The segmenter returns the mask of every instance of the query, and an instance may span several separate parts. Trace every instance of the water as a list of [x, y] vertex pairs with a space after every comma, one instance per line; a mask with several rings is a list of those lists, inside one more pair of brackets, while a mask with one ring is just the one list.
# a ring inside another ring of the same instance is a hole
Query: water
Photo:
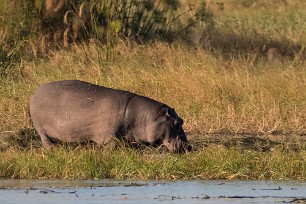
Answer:
[[87, 204], [104, 203], [108, 204], [115, 203], [145, 203], [149, 204], [158, 203], [182, 203], [186, 204], [201, 203], [292, 203], [306, 202], [306, 182], [298, 181], [229, 181], [219, 180], [171, 181], [157, 181], [103, 180], [86, 180], [82, 181], [76, 180], [0, 180], [0, 204], [7, 204], [21, 203], [26, 204], [47, 204], [51, 203], [80, 204]]

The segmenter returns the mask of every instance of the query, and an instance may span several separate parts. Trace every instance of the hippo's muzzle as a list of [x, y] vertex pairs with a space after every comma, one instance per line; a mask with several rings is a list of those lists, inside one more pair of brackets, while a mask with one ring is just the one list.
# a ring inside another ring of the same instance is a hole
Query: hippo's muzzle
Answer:
[[187, 141], [183, 141], [178, 137], [174, 139], [167, 144], [164, 145], [168, 148], [169, 152], [176, 153], [181, 153], [190, 152], [192, 150], [192, 146]]

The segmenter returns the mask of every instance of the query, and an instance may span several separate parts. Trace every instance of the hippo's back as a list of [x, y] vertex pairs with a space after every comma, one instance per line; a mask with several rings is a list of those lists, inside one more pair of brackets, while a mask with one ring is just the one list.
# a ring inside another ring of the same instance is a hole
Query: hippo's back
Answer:
[[91, 97], [96, 98], [102, 95], [106, 96], [110, 94], [121, 94], [126, 93], [126, 91], [122, 91], [116, 90], [93, 84], [90, 83], [77, 80], [66, 80], [62, 81], [57, 81], [44, 84], [37, 88], [31, 98], [31, 103], [38, 98], [42, 98], [46, 97], [51, 100], [56, 98], [65, 96], [72, 97], [76, 96], [81, 97]]
[[[126, 102], [126, 100], [134, 94], [126, 91], [117, 90], [100, 86], [85, 82], [76, 80], [66, 80], [64, 81], [60, 81], [52, 82], [42, 85], [35, 90], [30, 100], [30, 111], [34, 111], [39, 108], [41, 112], [42, 110], [52, 108], [52, 111], [58, 111], [62, 112], [62, 109], [77, 109], [79, 113], [83, 110], [89, 111], [92, 108], [98, 108], [102, 103], [107, 106], [110, 105], [120, 106], [121, 104]], [[114, 102], [113, 98], [116, 98], [116, 101]]]
[[135, 94], [125, 91], [117, 90], [96, 85], [76, 80], [67, 80], [65, 81], [61, 81], [53, 82], [42, 85], [35, 90], [30, 100], [30, 114], [34, 125], [37, 130], [43, 132], [47, 135], [61, 140], [72, 141], [76, 140], [74, 136], [78, 136], [78, 140], [88, 140], [88, 137], [98, 131], [110, 131], [115, 130], [122, 121], [124, 116], [126, 105], [129, 100]]

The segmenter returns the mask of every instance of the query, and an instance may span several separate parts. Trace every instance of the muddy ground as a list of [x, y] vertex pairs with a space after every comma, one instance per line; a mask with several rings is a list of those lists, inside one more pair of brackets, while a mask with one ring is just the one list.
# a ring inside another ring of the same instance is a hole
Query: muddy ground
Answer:
[[[295, 135], [291, 134], [287, 135], [277, 134], [219, 134], [210, 133], [208, 134], [198, 133], [187, 133], [189, 140], [192, 145], [194, 150], [196, 150], [207, 147], [213, 145], [221, 145], [227, 148], [236, 148], [252, 150], [264, 152], [267, 151], [273, 151], [275, 148], [280, 147], [295, 151], [301, 150], [306, 150], [306, 135]], [[3, 132], [0, 133], [0, 151], [3, 151], [7, 149], [14, 148], [22, 149], [39, 148], [41, 147], [41, 142], [39, 137], [35, 130], [29, 128], [14, 132], [13, 131]], [[81, 144], [73, 144], [78, 146]]]

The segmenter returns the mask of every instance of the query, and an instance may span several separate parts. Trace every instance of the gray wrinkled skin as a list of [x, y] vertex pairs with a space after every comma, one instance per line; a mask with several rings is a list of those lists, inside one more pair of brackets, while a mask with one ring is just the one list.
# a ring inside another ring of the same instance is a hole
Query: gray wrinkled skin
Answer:
[[30, 100], [30, 114], [34, 126], [41, 138], [42, 143], [44, 147], [49, 148], [52, 146], [53, 142], [57, 140], [65, 142], [76, 142], [93, 141], [100, 145], [105, 145], [114, 137], [118, 138], [133, 144], [142, 144], [158, 146], [163, 145], [171, 152], [177, 153], [192, 150], [182, 127], [183, 121], [176, 113], [173, 109], [164, 104], [143, 96], [140, 96], [130, 92], [108, 88], [76, 80], [67, 80], [63, 81], [53, 82], [45, 84], [36, 89]]

